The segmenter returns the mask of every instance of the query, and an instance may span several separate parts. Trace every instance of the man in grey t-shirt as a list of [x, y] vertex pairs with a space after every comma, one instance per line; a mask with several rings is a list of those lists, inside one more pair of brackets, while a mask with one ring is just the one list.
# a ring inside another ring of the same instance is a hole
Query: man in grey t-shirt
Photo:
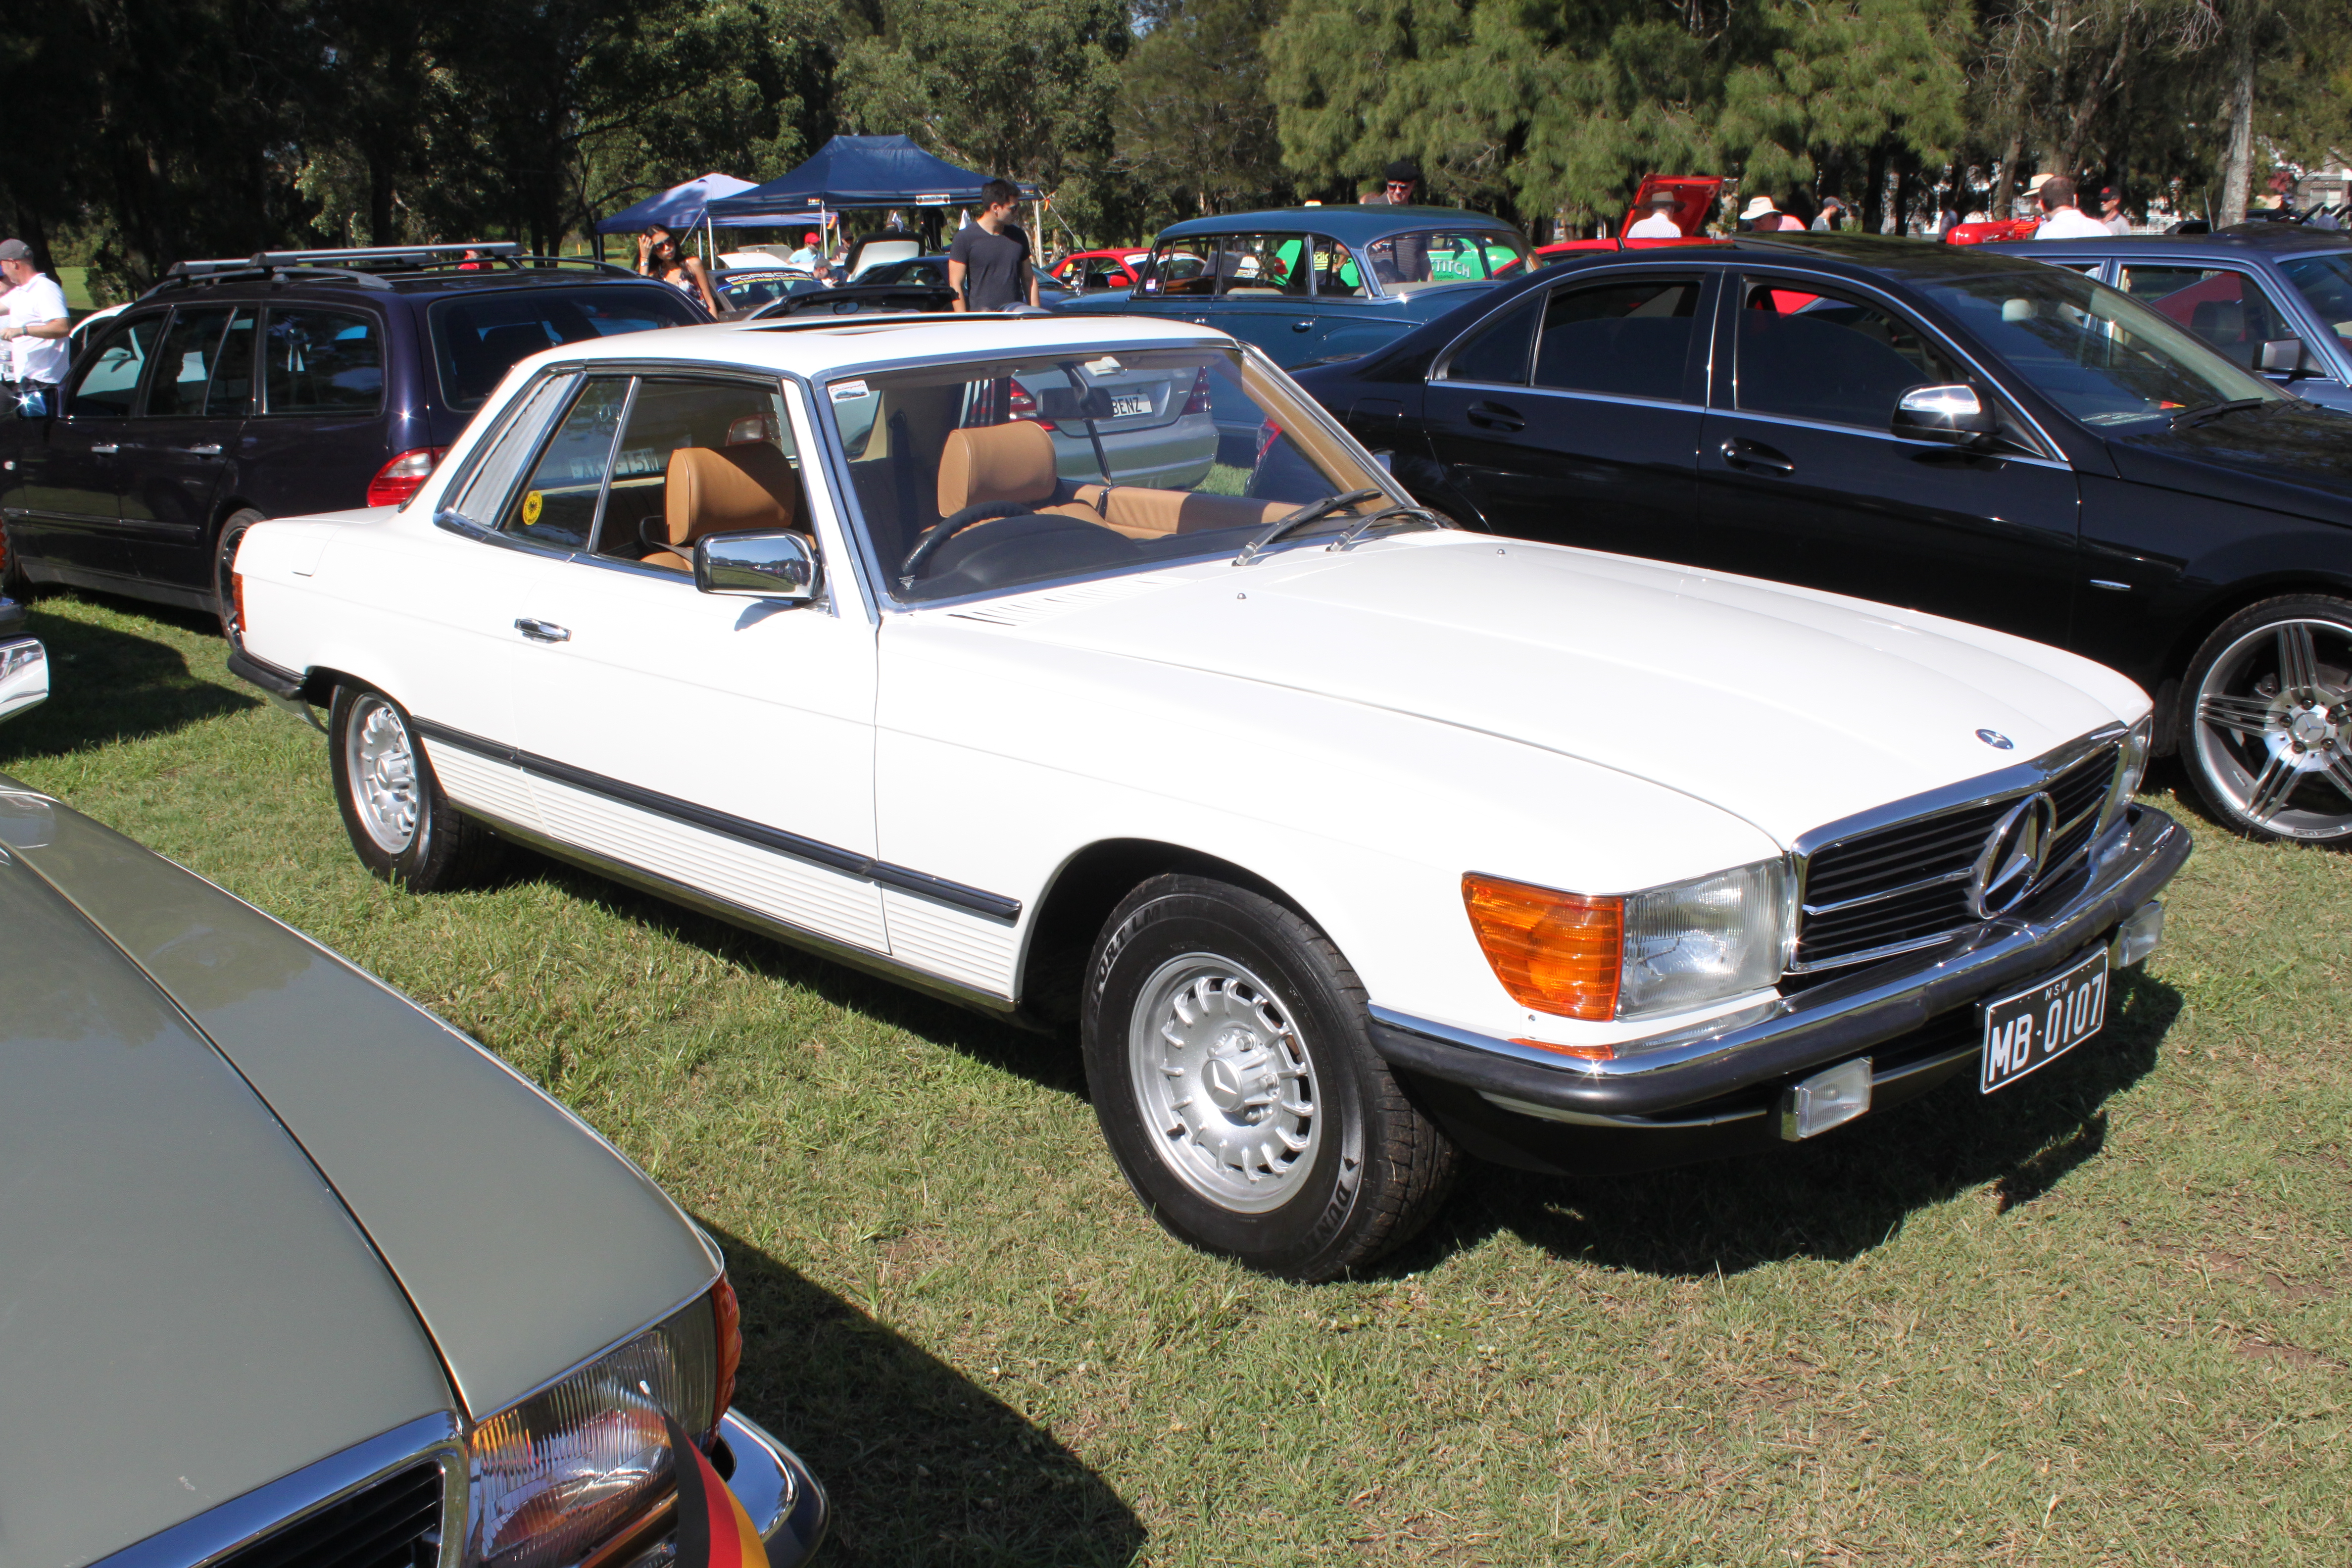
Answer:
[[1010, 182], [994, 178], [982, 188], [982, 211], [975, 221], [958, 232], [949, 249], [949, 284], [954, 291], [953, 310], [995, 311], [1021, 303], [1038, 305], [1039, 287], [1031, 266], [1031, 245], [1025, 233], [1012, 221], [1019, 204], [1019, 192]]

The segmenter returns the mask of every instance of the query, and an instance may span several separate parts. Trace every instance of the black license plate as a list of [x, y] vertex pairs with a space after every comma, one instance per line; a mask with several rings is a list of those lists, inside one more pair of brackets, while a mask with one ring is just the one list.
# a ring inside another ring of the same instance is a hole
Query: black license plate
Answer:
[[1980, 1092], [1990, 1093], [2040, 1068], [2099, 1032], [2104, 1024], [2108, 994], [2109, 954], [2104, 945], [2063, 973], [2032, 988], [1983, 1005], [1983, 1042], [1980, 1058]]

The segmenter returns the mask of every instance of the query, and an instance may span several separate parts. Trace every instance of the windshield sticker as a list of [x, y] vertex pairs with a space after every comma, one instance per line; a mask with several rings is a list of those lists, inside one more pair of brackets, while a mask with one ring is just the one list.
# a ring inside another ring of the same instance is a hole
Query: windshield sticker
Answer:
[[871, 395], [867, 384], [861, 379], [833, 384], [830, 388], [831, 398], [836, 402], [861, 399]]
[[536, 524], [541, 513], [543, 501], [542, 491], [534, 489], [529, 492], [524, 500], [521, 510], [522, 522], [527, 526]]
[[1084, 364], [1082, 368], [1090, 374], [1097, 376], [1121, 374], [1123, 368], [1115, 357], [1106, 355]]

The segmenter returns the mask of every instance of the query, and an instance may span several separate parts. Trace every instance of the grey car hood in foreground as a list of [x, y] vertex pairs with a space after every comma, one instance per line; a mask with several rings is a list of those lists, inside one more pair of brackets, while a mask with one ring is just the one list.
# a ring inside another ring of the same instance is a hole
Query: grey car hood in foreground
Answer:
[[71, 1568], [418, 1415], [455, 1408], [478, 1417], [506, 1405], [706, 1289], [718, 1266], [703, 1237], [645, 1175], [484, 1051], [308, 940], [118, 835], [0, 776], [0, 1563]]

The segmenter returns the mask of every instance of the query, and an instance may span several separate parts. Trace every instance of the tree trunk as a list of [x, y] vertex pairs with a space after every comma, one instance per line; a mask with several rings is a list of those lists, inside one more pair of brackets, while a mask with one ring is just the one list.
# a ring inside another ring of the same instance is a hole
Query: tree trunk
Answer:
[[398, 243], [394, 229], [394, 182], [391, 158], [378, 149], [368, 157], [370, 243], [379, 247]]
[[2227, 107], [2228, 127], [2220, 226], [2227, 226], [2246, 221], [2252, 151], [2251, 131], [2254, 60], [2252, 18], [2241, 17], [2232, 31], [2232, 78]]
[[1874, 147], [1868, 156], [1862, 231], [1865, 233], [1884, 233], [1886, 206], [1887, 149], [1883, 142]]
[[2022, 153], [2022, 132], [2013, 130], [2010, 135], [1997, 174], [1987, 215], [1988, 218], [1998, 221], [2008, 217], [2015, 184], [2015, 167]]

